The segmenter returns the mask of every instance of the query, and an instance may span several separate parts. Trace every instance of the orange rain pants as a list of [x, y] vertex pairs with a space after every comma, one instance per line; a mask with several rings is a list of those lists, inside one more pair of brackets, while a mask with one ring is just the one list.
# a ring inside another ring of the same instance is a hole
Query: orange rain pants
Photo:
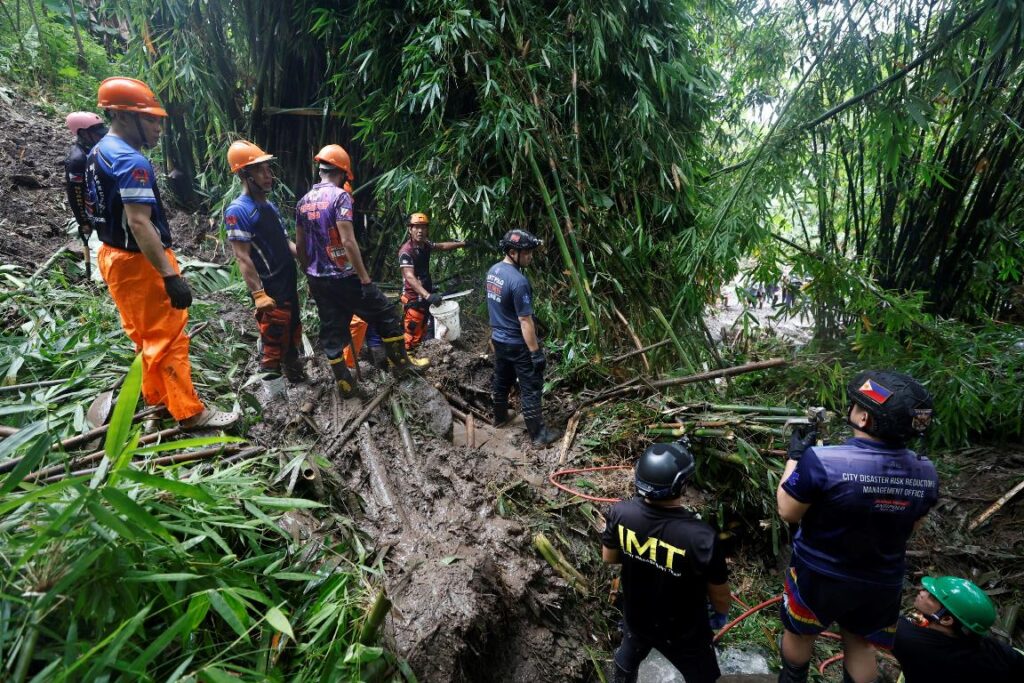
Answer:
[[[182, 421], [201, 413], [204, 408], [192, 383], [189, 356], [189, 339], [184, 330], [188, 319], [187, 310], [179, 310], [172, 307], [164, 286], [163, 279], [142, 253], [123, 250], [103, 244], [98, 253], [97, 260], [100, 271], [120, 314], [123, 329], [142, 354], [143, 364], [142, 395], [148, 405], [164, 404], [175, 420]], [[164, 251], [175, 272], [181, 272], [172, 250], [168, 249]]]
[[358, 356], [364, 341], [368, 327], [367, 323], [358, 316], [353, 315], [350, 324], [351, 345], [344, 349], [344, 356], [347, 367], [351, 368], [355, 368], [356, 356], [352, 354], [353, 347]]
[[403, 329], [406, 349], [411, 350], [418, 346], [422, 341], [427, 330], [429, 322], [428, 318], [429, 314], [425, 309], [415, 303], [420, 302], [420, 297], [411, 297], [404, 292], [400, 299], [404, 309]]

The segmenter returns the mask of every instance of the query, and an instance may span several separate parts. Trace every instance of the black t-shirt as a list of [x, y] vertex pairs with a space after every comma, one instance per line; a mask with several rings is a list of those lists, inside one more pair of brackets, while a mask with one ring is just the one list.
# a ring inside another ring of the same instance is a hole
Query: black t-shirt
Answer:
[[711, 638], [707, 609], [707, 583], [724, 584], [728, 579], [728, 571], [714, 530], [686, 509], [657, 507], [638, 497], [614, 505], [607, 514], [607, 525], [602, 537], [603, 546], [619, 551], [622, 562], [622, 585], [624, 593], [624, 616], [630, 630], [639, 635], [658, 640], [671, 636], [679, 638]]
[[951, 637], [933, 629], [916, 626], [905, 618], [900, 618], [897, 627], [893, 654], [899, 662], [907, 683], [938, 683], [942, 681], [975, 681], [987, 683], [1021, 683], [1024, 679], [1024, 656], [1010, 647], [991, 638], [973, 638]]
[[87, 209], [85, 176], [87, 161], [87, 151], [80, 142], [76, 141], [69, 150], [64, 163], [65, 167], [65, 184], [69, 205], [78, 224], [82, 226], [90, 225], [90, 220]]

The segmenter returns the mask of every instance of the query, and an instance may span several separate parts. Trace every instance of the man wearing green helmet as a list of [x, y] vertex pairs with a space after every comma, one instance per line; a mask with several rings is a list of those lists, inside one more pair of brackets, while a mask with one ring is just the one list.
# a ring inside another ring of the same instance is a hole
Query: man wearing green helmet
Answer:
[[915, 597], [914, 606], [919, 616], [914, 621], [904, 618], [899, 619], [892, 653], [900, 663], [906, 683], [974, 680], [989, 683], [1007, 683], [1024, 681], [1024, 654], [986, 635], [996, 619], [996, 610], [990, 598], [973, 582], [961, 578], [946, 576], [937, 578], [929, 577], [922, 579], [923, 588]]

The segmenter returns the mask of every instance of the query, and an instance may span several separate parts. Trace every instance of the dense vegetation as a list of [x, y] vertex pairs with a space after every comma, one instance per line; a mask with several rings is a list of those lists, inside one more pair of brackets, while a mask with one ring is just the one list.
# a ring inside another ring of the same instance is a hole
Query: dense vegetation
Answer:
[[[377, 276], [388, 280], [402, 213], [421, 209], [435, 217], [434, 239], [455, 233], [487, 246], [509, 227], [526, 225], [549, 244], [534, 270], [549, 345], [561, 352], [557, 383], [594, 386], [641, 370], [640, 359], [613, 366], [606, 357], [667, 338], [673, 342], [649, 353], [650, 373], [680, 374], [792, 349], [749, 328], [747, 343], [720, 347], [707, 332], [701, 315], [723, 287], [802, 276], [805, 285], [789, 313], [812, 316], [817, 334], [785, 377], [738, 379], [724, 398], [842, 408], [844, 382], [852, 366], [886, 366], [910, 372], [926, 382], [938, 401], [932, 448], [1024, 435], [1024, 331], [1024, 181], [1018, 161], [1024, 141], [1024, 0], [719, 1], [545, 2], [482, 0], [26, 0], [0, 2], [0, 76], [61, 112], [92, 107], [96, 83], [113, 72], [139, 76], [156, 87], [170, 114], [160, 158], [188, 182], [175, 188], [179, 204], [214, 217], [235, 191], [223, 153], [237, 135], [252, 139], [278, 156], [279, 200], [284, 205], [312, 181], [312, 152], [326, 142], [342, 142], [355, 157], [362, 236]], [[287, 680], [320, 680], [400, 667], [362, 627], [374, 597], [373, 572], [354, 533], [332, 540], [331, 560], [303, 558], [280, 528], [281, 509], [297, 503], [274, 496], [268, 470], [249, 462], [187, 475], [173, 467], [148, 477], [124, 465], [139, 450], [129, 429], [110, 439], [102, 472], [36, 487], [22, 480], [31, 468], [64, 461], [56, 440], [85, 430], [81, 403], [127, 374], [123, 400], [132, 403], [131, 357], [108, 301], [72, 293], [58, 269], [27, 289], [24, 270], [2, 267], [3, 381], [60, 380], [60, 384], [1, 395], [0, 416], [23, 430], [0, 444], [0, 461], [22, 456], [24, 464], [0, 480], [0, 543], [5, 547], [0, 610], [0, 650], [12, 680], [42, 680], [195, 676], [228, 681], [228, 672]], [[727, 483], [745, 508], [769, 512], [775, 464], [752, 449], [741, 463], [715, 460], [699, 473], [706, 482]], [[217, 344], [197, 341], [194, 362], [219, 396], [236, 397], [248, 347], [225, 328]], [[190, 273], [200, 291], [242, 295], [236, 272], [197, 269]], [[453, 271], [478, 272], [496, 253], [469, 249]], [[311, 634], [295, 651], [281, 644], [291, 630]], [[67, 586], [75, 586], [72, 600], [52, 601]]]

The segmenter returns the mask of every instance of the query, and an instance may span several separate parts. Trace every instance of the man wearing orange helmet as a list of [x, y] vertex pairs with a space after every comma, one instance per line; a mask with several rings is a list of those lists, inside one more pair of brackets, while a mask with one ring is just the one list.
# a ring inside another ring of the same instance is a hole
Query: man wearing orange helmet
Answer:
[[95, 145], [88, 156], [86, 180], [94, 227], [102, 244], [98, 254], [98, 266], [121, 316], [123, 328], [143, 356], [143, 397], [149, 405], [165, 404], [169, 413], [186, 428], [227, 427], [237, 421], [238, 415], [205, 408], [192, 385], [188, 335], [184, 332], [193, 295], [181, 274], [171, 246], [171, 235], [151, 163], [140, 151], [157, 145], [166, 113], [147, 84], [131, 78], [115, 77], [104, 80], [98, 89], [98, 104], [111, 118], [111, 131]]
[[86, 239], [92, 230], [87, 204], [85, 178], [87, 155], [97, 142], [107, 134], [108, 130], [102, 119], [96, 113], [79, 111], [69, 114], [66, 118], [66, 123], [69, 130], [76, 138], [65, 158], [65, 179], [68, 202], [78, 226], [79, 234]]
[[401, 299], [404, 309], [404, 335], [406, 349], [412, 349], [420, 344], [432, 322], [432, 317], [429, 313], [429, 306], [439, 305], [442, 299], [441, 295], [433, 291], [433, 284], [430, 276], [429, 261], [432, 251], [448, 251], [464, 247], [467, 243], [459, 241], [433, 243], [429, 239], [429, 217], [424, 213], [412, 213], [408, 221], [409, 239], [399, 248], [399, 263], [403, 278], [404, 289]]
[[231, 171], [238, 176], [242, 184], [242, 193], [224, 211], [225, 228], [242, 276], [253, 298], [261, 342], [260, 365], [267, 399], [275, 399], [285, 392], [284, 377], [294, 383], [304, 381], [305, 374], [298, 356], [302, 336], [295, 261], [296, 246], [289, 239], [286, 229], [276, 206], [267, 199], [275, 181], [269, 162], [275, 158], [251, 142], [239, 139], [230, 145], [227, 156]]
[[345, 181], [354, 180], [349, 155], [340, 145], [332, 144], [324, 147], [314, 158], [319, 164], [320, 182], [298, 201], [296, 209], [297, 220], [296, 239], [298, 260], [306, 272], [310, 290], [318, 309], [321, 324], [320, 341], [329, 362], [341, 395], [346, 398], [358, 396], [356, 384], [345, 362], [343, 353], [351, 340], [349, 327], [353, 313], [375, 327], [382, 337], [387, 358], [396, 374], [403, 374], [414, 368], [404, 348], [404, 341], [396, 309], [373, 282], [363, 262], [355, 237], [351, 194], [344, 190]]

